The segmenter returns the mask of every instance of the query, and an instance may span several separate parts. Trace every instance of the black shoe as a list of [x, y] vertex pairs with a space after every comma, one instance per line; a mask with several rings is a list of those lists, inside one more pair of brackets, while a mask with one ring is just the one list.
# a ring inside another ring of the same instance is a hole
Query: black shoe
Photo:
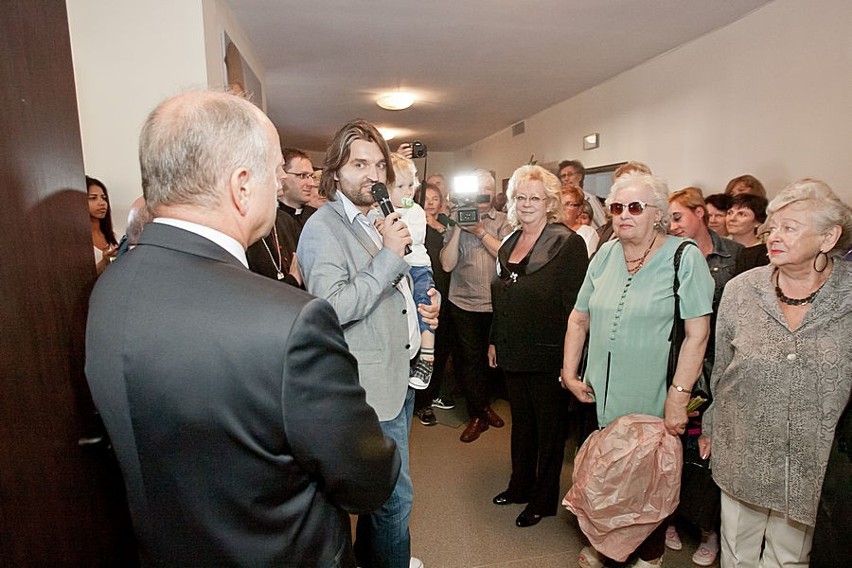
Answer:
[[437, 419], [434, 413], [431, 408], [428, 406], [417, 411], [416, 410], [416, 414], [421, 423], [426, 426], [431, 426], [437, 424]]
[[542, 515], [526, 512], [528, 511], [524, 511], [516, 518], [516, 526], [523, 528], [533, 526], [538, 523], [542, 519]]
[[512, 499], [509, 494], [507, 490], [499, 494], [492, 499], [492, 502], [497, 505], [517, 504], [521, 503], [525, 503], [528, 501], [523, 501]]

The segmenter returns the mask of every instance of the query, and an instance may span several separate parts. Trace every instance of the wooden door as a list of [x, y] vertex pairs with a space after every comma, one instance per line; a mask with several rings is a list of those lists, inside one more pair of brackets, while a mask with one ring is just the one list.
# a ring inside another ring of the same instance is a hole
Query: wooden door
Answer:
[[95, 276], [85, 189], [82, 154], [65, 2], [52, 0], [6, 0], [0, 4], [0, 78], [0, 316], [0, 566], [133, 566], [136, 562], [122, 483], [114, 460], [105, 444], [81, 447], [79, 440], [100, 434], [83, 373], [84, 333], [88, 298]]

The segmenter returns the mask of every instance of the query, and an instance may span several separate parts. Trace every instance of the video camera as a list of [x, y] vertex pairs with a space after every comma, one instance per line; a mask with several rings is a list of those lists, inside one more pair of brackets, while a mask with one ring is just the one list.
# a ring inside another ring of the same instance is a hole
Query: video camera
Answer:
[[450, 195], [450, 202], [454, 204], [455, 221], [462, 226], [477, 225], [480, 221], [478, 204], [490, 203], [490, 196], [479, 193], [479, 178], [475, 175], [466, 175], [464, 176], [456, 176], [453, 181], [453, 185]]

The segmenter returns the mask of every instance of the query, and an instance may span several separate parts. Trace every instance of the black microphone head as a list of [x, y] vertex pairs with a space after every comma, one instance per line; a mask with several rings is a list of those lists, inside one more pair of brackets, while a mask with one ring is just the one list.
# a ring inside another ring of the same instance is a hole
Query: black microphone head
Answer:
[[386, 185], [379, 182], [372, 186], [371, 190], [371, 194], [374, 200], [379, 206], [384, 215], [387, 216], [394, 212], [394, 208], [391, 202]]
[[388, 191], [386, 185], [380, 182], [378, 182], [373, 185], [371, 189], [371, 193], [374, 199], [377, 203], [384, 199], [388, 199], [389, 197]]

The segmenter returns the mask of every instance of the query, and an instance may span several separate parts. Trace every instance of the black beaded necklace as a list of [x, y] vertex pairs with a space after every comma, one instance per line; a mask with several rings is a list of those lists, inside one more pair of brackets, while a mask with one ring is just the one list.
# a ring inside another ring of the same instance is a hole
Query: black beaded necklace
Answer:
[[785, 304], [793, 306], [798, 306], [810, 304], [812, 303], [827, 281], [823, 282], [818, 288], [807, 297], [799, 299], [786, 296], [781, 290], [779, 280], [779, 274], [776, 270], [775, 274], [776, 278], [775, 293], [779, 300]]

